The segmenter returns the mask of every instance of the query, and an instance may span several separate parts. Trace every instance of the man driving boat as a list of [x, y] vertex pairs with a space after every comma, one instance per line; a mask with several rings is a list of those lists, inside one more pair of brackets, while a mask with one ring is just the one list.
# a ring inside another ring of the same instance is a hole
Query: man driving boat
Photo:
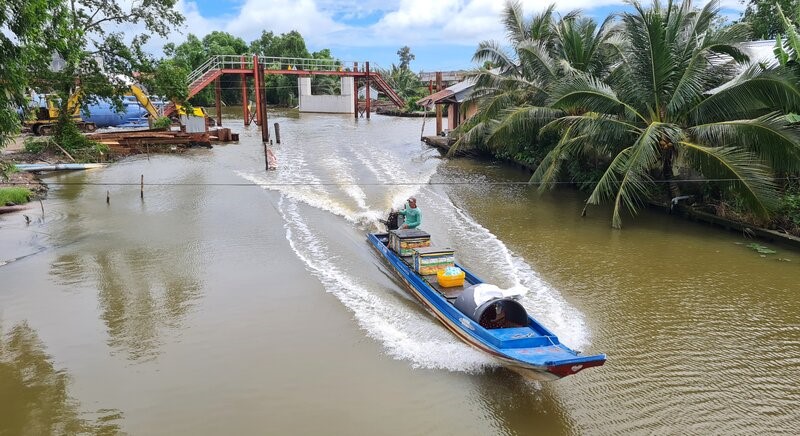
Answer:
[[399, 228], [402, 229], [413, 229], [418, 227], [421, 223], [421, 211], [417, 208], [416, 197], [410, 197], [407, 202], [404, 209], [397, 212], [404, 217], [405, 221]]

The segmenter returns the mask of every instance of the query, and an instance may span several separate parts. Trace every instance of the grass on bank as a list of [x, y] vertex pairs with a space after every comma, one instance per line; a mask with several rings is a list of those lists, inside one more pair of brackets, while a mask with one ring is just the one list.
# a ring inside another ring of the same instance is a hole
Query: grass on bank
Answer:
[[26, 188], [16, 187], [10, 187], [6, 188], [0, 188], [0, 206], [4, 206], [11, 203], [18, 205], [23, 204], [29, 202], [33, 194], [30, 190]]

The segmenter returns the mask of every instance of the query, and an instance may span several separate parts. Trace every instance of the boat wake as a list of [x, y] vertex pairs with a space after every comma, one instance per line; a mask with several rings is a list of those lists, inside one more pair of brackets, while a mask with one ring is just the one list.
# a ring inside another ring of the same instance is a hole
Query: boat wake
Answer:
[[386, 150], [377, 150], [372, 147], [349, 144], [325, 152], [337, 159], [306, 158], [304, 150], [295, 149], [276, 150], [283, 165], [278, 171], [268, 173], [236, 171], [239, 176], [266, 189], [280, 194], [276, 209], [283, 218], [287, 241], [298, 257], [321, 282], [326, 290], [338, 298], [354, 315], [361, 328], [384, 346], [391, 357], [410, 361], [413, 367], [466, 372], [479, 372], [499, 365], [495, 360], [463, 343], [422, 310], [415, 311], [398, 302], [395, 294], [386, 291], [377, 280], [361, 273], [345, 260], [352, 255], [339, 253], [342, 249], [367, 250], [368, 246], [343, 248], [335, 235], [324, 236], [327, 228], [318, 228], [315, 210], [328, 212], [356, 225], [360, 231], [373, 228], [390, 207], [401, 207], [408, 196], [417, 195], [425, 212], [425, 228], [440, 242], [457, 248], [458, 258], [480, 275], [486, 270], [504, 273], [482, 278], [518, 293], [525, 293], [521, 300], [527, 309], [571, 347], [579, 347], [587, 342], [582, 317], [564, 301], [556, 291], [547, 285], [525, 261], [511, 252], [499, 239], [452, 202], [446, 193], [439, 192], [440, 187], [429, 185], [442, 161], [423, 157], [407, 169], [408, 158], [388, 155]]
[[327, 291], [335, 296], [354, 313], [359, 325], [373, 338], [381, 342], [392, 357], [410, 360], [414, 367], [469, 372], [480, 372], [484, 367], [496, 365], [489, 357], [454, 339], [448, 331], [438, 327], [434, 321], [423, 312], [411, 312], [395, 303], [371, 283], [364, 283], [338, 266], [327, 247], [315, 232], [310, 229], [304, 220], [297, 201], [283, 196], [278, 203], [278, 209], [284, 219], [287, 239], [292, 249], [314, 275], [318, 277]]
[[[468, 255], [472, 252], [474, 259], [460, 259], [468, 266], [480, 264], [483, 268], [470, 268], [486, 281], [498, 280], [495, 284], [506, 288], [506, 293], [521, 295], [519, 300], [530, 314], [558, 336], [560, 340], [571, 348], [581, 349], [588, 345], [589, 337], [583, 315], [564, 300], [560, 293], [547, 284], [526, 261], [511, 251], [503, 242], [487, 229], [473, 219], [467, 212], [460, 208], [446, 195], [438, 192], [433, 188], [426, 189], [437, 201], [431, 201], [430, 206], [439, 209], [441, 213], [450, 217], [450, 224], [447, 228], [453, 246], [458, 247], [457, 253]], [[482, 271], [491, 271], [495, 276], [486, 276]]]

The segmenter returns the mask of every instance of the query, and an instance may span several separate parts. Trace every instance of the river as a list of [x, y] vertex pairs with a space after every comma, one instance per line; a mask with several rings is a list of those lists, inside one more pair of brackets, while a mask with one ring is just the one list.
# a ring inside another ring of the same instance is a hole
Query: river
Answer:
[[[273, 146], [280, 168], [266, 173], [258, 129], [227, 118], [225, 125], [241, 132], [241, 142], [174, 155], [133, 156], [105, 169], [49, 176], [50, 192], [42, 211], [29, 209], [30, 225], [19, 215], [0, 217], [0, 281], [0, 434], [349, 434], [567, 435], [648, 434], [800, 434], [800, 254], [764, 243], [778, 253], [761, 254], [748, 247], [752, 239], [651, 211], [625, 219], [623, 231], [611, 230], [609, 209], [593, 208], [581, 218], [583, 194], [565, 188], [541, 195], [525, 184], [529, 174], [498, 163], [444, 158], [418, 140], [421, 120], [377, 116], [356, 121], [350, 116], [303, 114], [270, 118], [281, 125], [282, 143]], [[524, 287], [526, 308], [568, 345], [588, 353], [608, 353], [608, 363], [556, 382], [529, 382], [459, 341], [407, 293], [364, 239], [379, 217], [413, 193], [423, 213], [423, 228], [433, 235], [434, 244], [454, 247], [458, 259], [485, 280], [506, 287]], [[140, 200], [140, 175], [148, 183]]]

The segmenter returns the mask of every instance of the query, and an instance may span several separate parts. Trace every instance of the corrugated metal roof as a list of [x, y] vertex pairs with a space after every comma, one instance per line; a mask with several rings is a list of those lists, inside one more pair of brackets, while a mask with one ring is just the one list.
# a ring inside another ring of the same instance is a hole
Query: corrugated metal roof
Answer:
[[436, 93], [425, 97], [417, 101], [417, 104], [427, 107], [437, 104], [460, 103], [467, 99], [472, 93], [475, 82], [475, 78], [469, 78], [465, 80]]
[[443, 90], [435, 93], [418, 100], [416, 103], [424, 107], [429, 107], [433, 105], [438, 103], [442, 103], [441, 100], [453, 95], [453, 91], [447, 89]]

